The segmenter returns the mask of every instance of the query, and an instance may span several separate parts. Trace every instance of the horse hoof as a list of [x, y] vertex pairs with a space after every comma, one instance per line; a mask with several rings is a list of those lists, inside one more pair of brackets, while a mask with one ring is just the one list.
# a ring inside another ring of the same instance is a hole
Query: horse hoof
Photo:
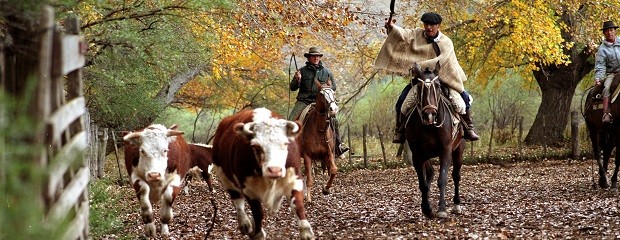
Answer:
[[609, 185], [607, 181], [599, 180], [599, 187], [603, 189], [605, 189], [609, 188]]
[[463, 210], [462, 208], [463, 207], [458, 204], [457, 204], [453, 206], [453, 211], [451, 211], [455, 214], [461, 214]]
[[322, 191], [323, 194], [325, 195], [329, 195], [330, 194], [330, 190], [329, 189], [325, 189], [325, 187]]
[[437, 217], [440, 218], [447, 218], [448, 216], [446, 211], [441, 211], [437, 213]]

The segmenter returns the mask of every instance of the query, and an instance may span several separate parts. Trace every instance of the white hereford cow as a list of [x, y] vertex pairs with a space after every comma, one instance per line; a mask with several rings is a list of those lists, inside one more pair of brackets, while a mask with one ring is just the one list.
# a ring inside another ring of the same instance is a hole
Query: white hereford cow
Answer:
[[182, 137], [183, 132], [175, 130], [176, 126], [168, 130], [164, 125], [154, 124], [140, 131], [132, 132], [124, 136], [125, 143], [125, 164], [133, 186], [137, 194], [140, 205], [142, 221], [146, 224], [145, 231], [146, 236], [156, 236], [156, 227], [153, 218], [152, 202], [159, 203], [160, 207], [161, 231], [162, 236], [169, 236], [168, 225], [173, 218], [172, 205], [181, 188], [181, 181], [189, 168], [191, 160], [189, 146]]
[[[213, 142], [213, 154], [214, 172], [228, 192], [234, 205], [241, 234], [249, 235], [251, 239], [266, 239], [266, 234], [261, 226], [265, 213], [262, 205], [264, 205], [269, 215], [275, 215], [279, 209], [284, 196], [289, 197], [291, 210], [298, 217], [298, 225], [301, 239], [314, 239], [314, 235], [309, 222], [306, 218], [303, 199], [303, 181], [300, 172], [301, 161], [299, 149], [295, 139], [300, 129], [298, 123], [283, 119], [278, 115], [265, 108], [260, 108], [253, 110], [247, 109], [225, 118], [221, 121], [216, 131]], [[252, 211], [254, 222], [254, 229], [244, 208], [246, 198]]]

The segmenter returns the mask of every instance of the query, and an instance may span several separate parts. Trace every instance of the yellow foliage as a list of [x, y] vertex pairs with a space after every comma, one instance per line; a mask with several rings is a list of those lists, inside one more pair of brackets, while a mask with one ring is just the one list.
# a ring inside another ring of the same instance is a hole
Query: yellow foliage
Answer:
[[603, 21], [610, 20], [619, 21], [620, 2], [616, 0], [591, 1], [583, 0], [520, 0], [498, 1], [477, 1], [421, 0], [417, 8], [437, 11], [444, 17], [441, 29], [455, 41], [455, 46], [460, 60], [471, 79], [485, 86], [492, 76], [502, 76], [501, 72], [519, 70], [527, 80], [534, 80], [529, 73], [542, 65], [561, 65], [570, 63], [570, 50], [578, 45], [582, 47], [586, 46], [595, 47], [600, 43], [601, 36], [600, 27]]

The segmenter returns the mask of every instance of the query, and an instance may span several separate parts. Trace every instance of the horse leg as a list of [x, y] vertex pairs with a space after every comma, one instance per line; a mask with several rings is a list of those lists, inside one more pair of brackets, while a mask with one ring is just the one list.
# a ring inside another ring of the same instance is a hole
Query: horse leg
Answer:
[[[599, 185], [603, 190], [609, 187], [606, 176], [607, 167], [607, 163], [609, 158], [609, 153], [607, 153], [607, 147], [605, 146], [605, 142], [603, 138], [602, 134], [596, 133], [591, 133], [591, 138], [593, 150], [595, 155], [598, 167], [599, 181], [598, 180]], [[603, 154], [601, 154], [601, 149], [603, 149]], [[603, 144], [603, 147], [600, 145]]]
[[311, 191], [314, 184], [314, 181], [312, 173], [312, 162], [310, 157], [306, 155], [303, 155], [304, 165], [305, 165], [306, 185], [306, 201], [309, 205], [311, 202]]
[[[421, 159], [418, 157], [413, 157], [415, 158], [413, 162], [414, 167], [416, 171], [418, 177], [419, 189], [421, 193], [422, 202], [421, 203], [421, 209], [424, 215], [429, 218], [433, 217], [433, 211], [429, 201], [429, 194], [430, 182], [427, 177], [428, 167], [431, 164], [427, 160]], [[432, 174], [431, 170], [428, 174]]]
[[322, 192], [324, 195], [328, 195], [330, 192], [330, 188], [332, 187], [333, 181], [335, 177], [337, 174], [337, 166], [335, 162], [335, 157], [332, 153], [331, 155], [330, 153], [328, 161], [329, 173], [329, 179], [327, 182], [327, 183], [322, 191]]
[[[445, 195], [447, 180], [447, 172], [452, 161], [451, 154], [445, 153], [440, 158], [439, 176], [437, 181], [439, 190], [440, 191], [439, 198], [438, 211], [437, 216], [440, 218], [447, 218]], [[445, 152], [449, 152], [451, 150], [446, 148]]]
[[616, 147], [615, 165], [613, 173], [611, 180], [611, 187], [613, 191], [617, 191], [618, 172], [619, 171], [620, 163], [620, 153], [618, 150], [620, 147]]
[[453, 151], [452, 156], [453, 164], [452, 177], [454, 184], [454, 193], [453, 202], [454, 204], [453, 209], [453, 213], [458, 214], [462, 213], [462, 209], [460, 205], [461, 200], [460, 199], [460, 192], [459, 194], [461, 175], [461, 170], [463, 157], [462, 153], [465, 148], [464, 142], [457, 150]]

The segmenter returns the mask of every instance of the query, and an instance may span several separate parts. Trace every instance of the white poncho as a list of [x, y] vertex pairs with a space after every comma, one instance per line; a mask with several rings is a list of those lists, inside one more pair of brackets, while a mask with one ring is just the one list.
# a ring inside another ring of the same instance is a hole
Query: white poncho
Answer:
[[460, 93], [464, 91], [463, 83], [467, 78], [456, 57], [451, 39], [440, 33], [435, 40], [439, 47], [441, 55], [436, 56], [432, 44], [428, 44], [424, 34], [424, 29], [419, 28], [413, 29], [404, 29], [395, 25], [385, 41], [374, 63], [375, 68], [397, 73], [404, 75], [408, 75], [410, 70], [416, 62], [420, 65], [422, 69], [434, 69], [437, 62], [439, 61], [440, 68], [439, 75], [443, 83]]

